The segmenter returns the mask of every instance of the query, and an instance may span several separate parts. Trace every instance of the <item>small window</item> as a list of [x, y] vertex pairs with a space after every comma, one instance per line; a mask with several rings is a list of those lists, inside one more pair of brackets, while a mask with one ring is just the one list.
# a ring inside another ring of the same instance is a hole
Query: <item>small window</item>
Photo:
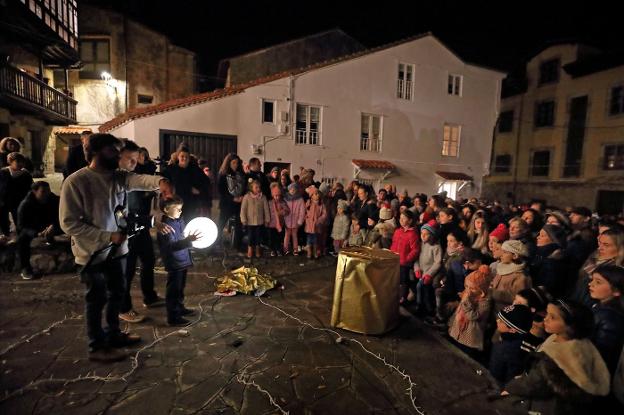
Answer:
[[534, 119], [534, 123], [535, 127], [548, 127], [554, 125], [554, 117], [555, 101], [544, 101], [537, 103], [535, 110]]
[[413, 91], [414, 65], [402, 63], [399, 63], [398, 67], [397, 90], [397, 98], [401, 99], [410, 100], [412, 99]]
[[608, 145], [604, 147], [603, 170], [624, 170], [624, 144], [620, 144], [616, 145]]
[[267, 100], [263, 100], [262, 103], [262, 117], [263, 123], [268, 123], [272, 124], [274, 123], [274, 119], [275, 103], [274, 101]]
[[512, 159], [511, 155], [506, 154], [504, 155], [497, 155], [495, 159], [494, 172], [497, 173], [509, 173], [511, 168]]
[[153, 102], [153, 96], [151, 95], [138, 94], [137, 97], [137, 102], [140, 104], [152, 104]]
[[512, 132], [513, 130], [513, 123], [514, 111], [512, 110], [510, 111], [505, 111], [500, 114], [499, 121], [498, 129], [499, 133]]
[[80, 78], [85, 79], [101, 79], [102, 72], [111, 72], [110, 57], [110, 41], [107, 39], [88, 39], [80, 41], [80, 53], [83, 66], [80, 72]]
[[609, 105], [609, 115], [618, 115], [624, 113], [624, 86], [619, 86], [611, 88], [610, 102]]
[[448, 78], [448, 82], [447, 91], [449, 95], [460, 96], [462, 95], [462, 90], [463, 78], [461, 75], [457, 75], [449, 74]]
[[558, 82], [559, 78], [559, 73], [560, 59], [552, 59], [541, 63], [539, 70], [539, 85], [554, 83]]
[[381, 116], [377, 115], [362, 114], [361, 119], [360, 151], [364, 151], [381, 152], [382, 133]]
[[531, 175], [534, 176], [546, 177], [549, 175], [550, 163], [550, 150], [545, 150], [543, 151], [534, 151], [532, 156], [531, 171]]
[[321, 108], [307, 105], [297, 104], [296, 115], [296, 144], [307, 144], [316, 145], [320, 144], [320, 126]]
[[459, 157], [459, 151], [461, 130], [461, 126], [455, 125], [446, 124], [444, 127], [443, 137], [442, 154], [444, 156], [455, 157]]

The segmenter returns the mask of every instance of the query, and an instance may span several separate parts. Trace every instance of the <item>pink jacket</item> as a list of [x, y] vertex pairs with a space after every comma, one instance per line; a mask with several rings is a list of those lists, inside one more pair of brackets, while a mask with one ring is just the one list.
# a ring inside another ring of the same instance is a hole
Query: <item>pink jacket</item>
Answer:
[[305, 229], [305, 233], [322, 233], [324, 227], [326, 223], [327, 213], [325, 207], [322, 203], [317, 204], [309, 200], [306, 204]]
[[283, 230], [285, 227], [285, 216], [289, 214], [289, 209], [286, 203], [283, 199], [277, 201], [274, 199], [268, 200], [270, 212], [270, 219], [269, 228], [273, 228], [279, 231]]
[[288, 228], [297, 228], [303, 225], [305, 218], [305, 203], [303, 198], [299, 197], [299, 198], [292, 200], [286, 200], [286, 204], [289, 212], [285, 217], [285, 226]]

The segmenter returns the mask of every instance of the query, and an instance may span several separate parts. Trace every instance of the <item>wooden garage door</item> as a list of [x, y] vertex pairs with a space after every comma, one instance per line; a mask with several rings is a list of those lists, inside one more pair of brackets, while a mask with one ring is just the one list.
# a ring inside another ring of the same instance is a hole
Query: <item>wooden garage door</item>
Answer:
[[163, 161], [168, 160], [171, 155], [181, 143], [184, 143], [197, 158], [207, 160], [213, 173], [213, 194], [216, 198], [216, 193], [214, 192], [219, 169], [224, 157], [231, 152], [237, 153], [237, 137], [229, 135], [208, 134], [180, 131], [160, 130], [160, 154]]

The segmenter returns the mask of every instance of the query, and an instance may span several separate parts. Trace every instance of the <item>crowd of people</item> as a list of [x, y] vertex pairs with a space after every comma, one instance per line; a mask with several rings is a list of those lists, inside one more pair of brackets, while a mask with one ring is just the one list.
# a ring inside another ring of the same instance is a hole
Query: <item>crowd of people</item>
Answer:
[[[258, 158], [242, 161], [236, 154], [227, 154], [215, 179], [219, 202], [218, 228], [234, 233], [231, 247], [250, 260], [264, 256], [305, 255], [310, 261], [325, 255], [336, 255], [346, 247], [386, 248], [398, 254], [400, 281], [398, 302], [440, 331], [458, 348], [490, 369], [504, 396], [516, 396], [537, 413], [583, 413], [589, 408], [612, 408], [621, 399], [624, 332], [624, 218], [598, 217], [585, 207], [548, 207], [542, 201], [520, 206], [476, 199], [452, 200], [443, 194], [409, 194], [389, 184], [375, 191], [372, 186], [354, 181], [347, 185], [317, 181], [313, 169], [300, 168], [298, 175], [275, 167], [266, 175]], [[119, 332], [119, 319], [139, 324], [144, 318], [133, 309], [130, 289], [138, 259], [141, 263], [141, 289], [146, 307], [166, 304], [169, 325], [185, 325], [194, 311], [184, 306], [185, 271], [192, 265], [191, 244], [199, 235], [183, 236], [184, 220], [211, 215], [213, 179], [206, 162], [197, 158], [182, 144], [161, 167], [161, 176], [155, 176], [157, 168], [146, 149], [104, 134], [87, 135], [81, 146], [87, 160], [75, 163], [79, 170], [67, 172], [61, 198], [60, 225], [55, 213], [60, 204], [45, 182], [33, 183], [20, 152], [13, 151], [6, 156], [6, 167], [0, 170], [0, 203], [3, 234], [8, 234], [8, 214], [14, 218], [20, 242], [20, 257], [28, 258], [30, 241], [36, 236], [49, 237], [63, 231], [73, 237], [72, 249], [87, 285], [87, 326], [93, 357], [118, 358], [109, 348], [139, 342], [138, 336]], [[127, 242], [109, 210], [110, 202], [102, 203], [113, 194], [133, 217], [155, 216], [159, 247], [168, 276], [165, 302], [154, 290], [155, 254], [149, 228], [142, 229]], [[105, 261], [90, 264], [99, 249], [110, 243], [120, 248]], [[107, 303], [108, 333], [101, 328], [102, 308]], [[26, 279], [33, 275], [25, 258], [21, 270]], [[118, 272], [126, 277], [117, 284], [110, 284]]]

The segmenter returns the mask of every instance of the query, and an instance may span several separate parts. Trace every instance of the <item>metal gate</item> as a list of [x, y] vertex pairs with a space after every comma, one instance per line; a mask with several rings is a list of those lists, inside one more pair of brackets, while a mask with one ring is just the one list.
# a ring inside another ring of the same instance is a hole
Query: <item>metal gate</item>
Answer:
[[217, 199], [216, 186], [216, 182], [218, 178], [218, 172], [222, 162], [226, 155], [231, 152], [237, 153], [237, 136], [199, 133], [180, 131], [160, 130], [160, 152], [161, 158], [164, 162], [168, 162], [170, 155], [175, 152], [180, 143], [184, 143], [190, 150], [191, 154], [195, 155], [199, 159], [206, 160], [212, 172], [213, 178], [212, 183], [213, 197]]

